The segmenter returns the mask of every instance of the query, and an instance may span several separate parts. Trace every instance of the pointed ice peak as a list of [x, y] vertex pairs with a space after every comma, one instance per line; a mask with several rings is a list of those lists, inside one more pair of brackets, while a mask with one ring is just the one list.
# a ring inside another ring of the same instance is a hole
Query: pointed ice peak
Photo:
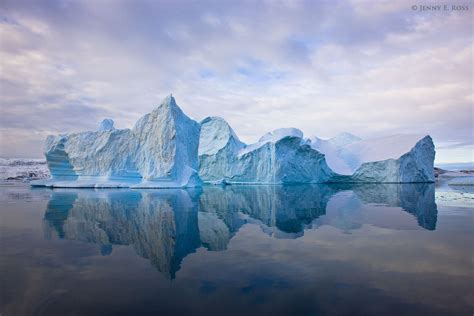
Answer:
[[205, 118], [199, 123], [202, 124], [202, 125], [205, 124], [212, 122], [218, 122], [226, 125], [230, 127], [227, 121], [224, 121], [226, 120], [222, 118], [217, 116], [210, 116]]
[[303, 132], [300, 130], [296, 128], [280, 128], [266, 134], [260, 138], [258, 142], [269, 142], [267, 141], [275, 142], [283, 138], [288, 136], [292, 137], [296, 137], [303, 138]]
[[164, 98], [162, 102], [162, 104], [165, 104], [169, 106], [177, 106], [175, 99], [172, 94], [170, 94]]
[[160, 104], [156, 107], [155, 107], [154, 111], [155, 111], [160, 108], [163, 107], [171, 108], [175, 107], [179, 108], [179, 107], [176, 102], [175, 99], [172, 94], [170, 94], [164, 98]]
[[105, 119], [100, 123], [98, 131], [105, 131], [114, 130], [114, 121], [111, 119]]

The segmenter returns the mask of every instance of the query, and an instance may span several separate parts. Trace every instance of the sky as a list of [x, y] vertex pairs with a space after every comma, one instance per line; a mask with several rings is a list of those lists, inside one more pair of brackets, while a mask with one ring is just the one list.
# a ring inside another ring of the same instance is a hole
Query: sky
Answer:
[[101, 119], [112, 118], [117, 128], [131, 128], [137, 119], [150, 111], [171, 93], [185, 113], [198, 121], [210, 115], [227, 119], [243, 142], [251, 143], [270, 130], [282, 127], [298, 127], [308, 136], [330, 138], [341, 132], [349, 132], [366, 139], [394, 134], [429, 134], [435, 140], [438, 163], [474, 161], [473, 98], [473, 2], [447, 1], [440, 10], [421, 10], [440, 2], [412, 1], [247, 1], [243, 0], [195, 1], [128, 0], [48, 1], [0, 0], [0, 157], [42, 157], [44, 139], [50, 134], [96, 130]]

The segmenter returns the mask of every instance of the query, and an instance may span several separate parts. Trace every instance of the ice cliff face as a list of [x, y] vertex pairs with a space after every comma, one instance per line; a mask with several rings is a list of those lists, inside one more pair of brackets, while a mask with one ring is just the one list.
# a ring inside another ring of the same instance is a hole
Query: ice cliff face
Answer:
[[319, 183], [326, 182], [332, 177], [333, 173], [327, 165], [325, 160], [324, 155], [313, 149], [309, 145], [303, 144], [303, 139], [294, 135], [283, 137], [277, 140], [273, 139], [255, 144], [250, 145], [242, 150], [238, 153], [237, 160], [232, 169], [232, 176], [229, 182], [253, 183], [251, 182], [264, 183]]
[[239, 151], [245, 147], [245, 144], [241, 142], [228, 123], [224, 119], [217, 117], [209, 117], [201, 121], [201, 131], [199, 143], [199, 174], [202, 180], [210, 182], [215, 181], [219, 181], [231, 178], [233, 170], [232, 167], [236, 160]]
[[136, 142], [135, 154], [134, 161], [144, 181], [140, 186], [163, 187], [171, 187], [194, 186], [199, 185], [200, 180], [196, 170], [198, 169], [198, 152], [200, 128], [199, 124], [185, 115], [177, 105], [173, 97], [169, 96], [154, 110], [140, 119], [131, 131]]
[[332, 177], [332, 172], [327, 166], [323, 155], [304, 143], [303, 134], [300, 130], [292, 128], [279, 129], [265, 135], [256, 144], [246, 145], [241, 142], [227, 122], [221, 118], [211, 117], [201, 121], [201, 130], [199, 154], [200, 168], [200, 176], [205, 182], [246, 183], [312, 183], [325, 182]]
[[56, 136], [49, 136], [46, 141], [45, 152], [46, 159], [51, 173], [51, 179], [33, 182], [32, 185], [59, 187], [150, 187], [163, 188], [193, 186], [201, 185], [197, 172], [198, 162], [197, 156], [200, 129], [200, 125], [185, 115], [177, 105], [173, 97], [169, 96], [157, 107], [150, 113], [141, 118], [132, 129], [119, 130], [114, 128], [112, 120], [104, 120], [101, 124], [98, 131], [68, 134]]

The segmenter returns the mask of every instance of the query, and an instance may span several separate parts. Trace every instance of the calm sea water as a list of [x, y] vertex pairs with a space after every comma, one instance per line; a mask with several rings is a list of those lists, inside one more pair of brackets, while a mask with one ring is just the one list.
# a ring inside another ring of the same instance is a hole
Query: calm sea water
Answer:
[[473, 205], [444, 206], [435, 202], [435, 185], [283, 186], [245, 186], [207, 187], [197, 190], [144, 190], [32, 189], [27, 184], [1, 183], [0, 188], [0, 266], [1, 284], [0, 315], [322, 315], [472, 315], [474, 311], [473, 245], [474, 241]]

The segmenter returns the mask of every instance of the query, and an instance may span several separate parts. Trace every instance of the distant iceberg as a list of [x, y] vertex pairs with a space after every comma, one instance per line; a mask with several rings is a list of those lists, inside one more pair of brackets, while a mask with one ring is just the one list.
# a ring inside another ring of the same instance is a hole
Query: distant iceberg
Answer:
[[364, 140], [347, 132], [325, 141], [317, 137], [305, 138], [301, 130], [294, 128], [280, 128], [264, 135], [254, 144], [244, 144], [228, 123], [220, 117], [207, 117], [199, 123], [186, 116], [176, 103], [175, 99], [170, 95], [150, 113], [140, 118], [132, 129], [115, 129], [113, 119], [104, 119], [96, 131], [48, 136], [45, 148], [45, 155], [51, 178], [33, 181], [32, 186], [63, 187], [86, 187], [95, 188], [118, 187], [147, 188], [175, 188], [200, 186], [203, 182], [217, 184], [284, 184], [350, 182], [385, 183], [434, 182], [434, 145], [430, 136], [400, 135]]
[[364, 140], [349, 133], [345, 133], [325, 141], [313, 136], [311, 140], [311, 147], [325, 154], [328, 165], [334, 172], [343, 176], [336, 176], [331, 180], [335, 182], [357, 182], [380, 183], [402, 183], [425, 182], [434, 182], [434, 167], [435, 149], [431, 136], [415, 135], [396, 135]]

